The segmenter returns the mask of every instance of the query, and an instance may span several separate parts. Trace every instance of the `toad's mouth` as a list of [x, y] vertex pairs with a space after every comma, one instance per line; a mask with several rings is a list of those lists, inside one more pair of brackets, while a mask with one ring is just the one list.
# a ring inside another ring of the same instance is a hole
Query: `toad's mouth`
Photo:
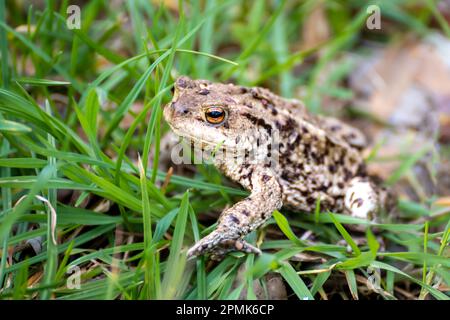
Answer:
[[237, 151], [237, 148], [235, 146], [231, 147], [226, 145], [224, 141], [218, 141], [220, 142], [215, 141], [207, 140], [191, 134], [178, 128], [169, 123], [169, 125], [175, 134], [183, 138], [187, 139], [191, 146], [199, 146], [203, 149], [224, 150], [229, 151], [227, 152], [233, 151]]

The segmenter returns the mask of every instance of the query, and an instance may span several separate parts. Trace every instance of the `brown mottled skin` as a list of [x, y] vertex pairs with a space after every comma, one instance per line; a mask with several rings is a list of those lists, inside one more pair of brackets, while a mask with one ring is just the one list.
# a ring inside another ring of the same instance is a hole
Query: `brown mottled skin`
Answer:
[[[217, 228], [193, 246], [188, 253], [189, 257], [208, 253], [217, 259], [231, 251], [239, 251], [260, 253], [260, 250], [242, 239], [249, 233], [257, 228], [269, 218], [274, 210], [279, 209], [283, 206], [295, 211], [313, 211], [319, 197], [322, 208], [338, 212], [347, 212], [355, 216], [369, 218], [380, 208], [382, 195], [376, 186], [366, 178], [365, 166], [360, 151], [365, 144], [364, 136], [356, 129], [336, 119], [311, 115], [300, 101], [284, 99], [263, 88], [258, 87], [250, 88], [229, 84], [215, 83], [205, 80], [192, 80], [186, 77], [181, 77], [176, 80], [173, 100], [164, 108], [164, 117], [176, 134], [213, 148], [220, 144], [220, 149], [235, 155], [232, 161], [221, 159], [214, 159], [214, 165], [228, 177], [250, 191], [251, 195], [223, 212], [219, 219]], [[212, 125], [205, 120], [205, 108], [219, 106], [226, 111], [227, 116], [223, 122], [218, 125]], [[263, 152], [263, 159], [259, 161], [252, 161], [243, 155], [253, 148]], [[269, 162], [265, 161], [276, 153], [278, 161]], [[275, 134], [278, 138], [276, 147], [272, 138]]]

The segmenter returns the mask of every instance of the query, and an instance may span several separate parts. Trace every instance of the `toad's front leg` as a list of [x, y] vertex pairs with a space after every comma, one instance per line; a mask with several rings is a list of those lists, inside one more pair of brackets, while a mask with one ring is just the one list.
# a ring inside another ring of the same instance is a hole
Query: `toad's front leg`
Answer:
[[251, 191], [251, 195], [245, 199], [237, 203], [222, 213], [219, 219], [217, 228], [208, 235], [196, 243], [188, 252], [188, 257], [197, 256], [205, 254], [211, 254], [212, 259], [219, 259], [227, 253], [233, 251], [241, 251], [249, 253], [260, 253], [259, 249], [249, 244], [243, 239], [247, 234], [256, 229], [266, 221], [271, 215], [274, 210], [281, 208], [282, 204], [282, 197], [280, 185], [273, 174], [269, 169], [255, 167], [248, 179], [248, 185]]

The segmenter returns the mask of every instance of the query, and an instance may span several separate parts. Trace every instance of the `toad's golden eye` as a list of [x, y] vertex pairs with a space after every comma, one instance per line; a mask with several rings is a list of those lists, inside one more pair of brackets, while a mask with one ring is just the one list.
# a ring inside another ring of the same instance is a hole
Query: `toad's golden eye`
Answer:
[[226, 112], [222, 107], [218, 107], [214, 106], [215, 107], [208, 107], [205, 111], [205, 115], [206, 121], [210, 123], [211, 124], [220, 124], [224, 122], [226, 118]]

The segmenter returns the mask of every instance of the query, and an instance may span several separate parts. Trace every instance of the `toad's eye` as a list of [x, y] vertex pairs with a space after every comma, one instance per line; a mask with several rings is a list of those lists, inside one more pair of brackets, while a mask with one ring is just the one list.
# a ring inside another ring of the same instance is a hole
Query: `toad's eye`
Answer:
[[217, 107], [213, 106], [215, 107], [208, 107], [205, 111], [205, 115], [206, 121], [210, 123], [211, 124], [220, 124], [224, 122], [226, 118], [226, 111], [221, 107]]

